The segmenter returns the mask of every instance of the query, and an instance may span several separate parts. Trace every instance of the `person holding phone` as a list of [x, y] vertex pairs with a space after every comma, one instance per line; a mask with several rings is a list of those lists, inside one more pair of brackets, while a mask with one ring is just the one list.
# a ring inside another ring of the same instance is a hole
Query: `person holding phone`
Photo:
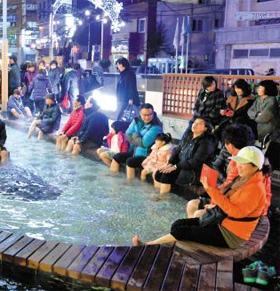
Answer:
[[237, 79], [231, 88], [231, 95], [226, 99], [227, 108], [220, 110], [220, 113], [223, 118], [219, 126], [215, 131], [215, 134], [220, 141], [223, 134], [222, 133], [226, 126], [233, 123], [245, 124], [249, 125], [252, 129], [256, 136], [256, 131], [254, 131], [255, 127], [251, 121], [247, 113], [249, 108], [251, 107], [255, 99], [255, 97], [251, 94], [251, 90], [250, 86], [246, 81], [242, 79]]

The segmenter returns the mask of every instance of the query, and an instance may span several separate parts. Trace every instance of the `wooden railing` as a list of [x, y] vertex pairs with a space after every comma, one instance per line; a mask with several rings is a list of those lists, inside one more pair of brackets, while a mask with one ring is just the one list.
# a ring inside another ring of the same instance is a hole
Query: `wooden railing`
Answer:
[[[209, 74], [205, 75], [201, 74], [164, 74], [163, 77], [163, 106], [162, 110], [163, 114], [177, 116], [183, 118], [191, 118], [192, 114], [193, 114], [192, 110], [194, 106], [199, 91], [202, 87], [202, 80], [205, 76], [209, 76]], [[254, 93], [256, 86], [260, 81], [265, 80], [273, 80], [279, 83], [280, 81], [280, 76], [262, 76], [240, 75], [211, 75], [217, 80], [218, 88], [222, 90], [225, 96], [228, 96], [231, 85], [238, 79], [245, 79], [252, 87]]]

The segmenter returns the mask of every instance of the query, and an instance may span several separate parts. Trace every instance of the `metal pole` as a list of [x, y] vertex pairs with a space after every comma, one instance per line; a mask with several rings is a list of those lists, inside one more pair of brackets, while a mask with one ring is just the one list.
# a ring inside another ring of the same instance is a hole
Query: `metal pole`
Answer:
[[189, 54], [189, 50], [190, 34], [191, 29], [190, 24], [190, 16], [187, 16], [187, 36], [186, 51], [186, 73], [188, 73], [188, 66]]
[[0, 110], [5, 111], [7, 107], [8, 97], [8, 48], [7, 29], [7, 0], [3, 0], [3, 7], [2, 5], [3, 11], [3, 29], [2, 48], [2, 97], [2, 106]]
[[103, 58], [103, 45], [104, 31], [104, 27], [103, 18], [101, 21], [101, 36], [100, 51], [100, 60], [104, 59]]
[[50, 61], [53, 60], [53, 40], [54, 26], [53, 28], [54, 24], [54, 16], [53, 11], [50, 15], [49, 32], [50, 41], [49, 52], [49, 57]]
[[175, 38], [176, 44], [176, 58], [175, 62], [176, 66], [175, 71], [176, 75], [178, 72], [178, 54], [179, 38], [179, 18], [177, 18], [177, 23], [176, 27], [177, 29], [175, 33], [176, 33], [175, 37], [176, 39]]
[[91, 37], [91, 23], [89, 19], [88, 37], [88, 60], [91, 60], [90, 55], [90, 51], [91, 41], [90, 43]]

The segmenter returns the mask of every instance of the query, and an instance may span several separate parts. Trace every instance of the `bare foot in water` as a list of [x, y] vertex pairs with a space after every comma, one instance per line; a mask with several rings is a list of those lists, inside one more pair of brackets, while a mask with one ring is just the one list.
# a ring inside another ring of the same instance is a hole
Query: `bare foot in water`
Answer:
[[132, 242], [133, 246], [137, 246], [144, 245], [144, 243], [140, 241], [139, 236], [137, 235], [135, 235], [132, 240]]

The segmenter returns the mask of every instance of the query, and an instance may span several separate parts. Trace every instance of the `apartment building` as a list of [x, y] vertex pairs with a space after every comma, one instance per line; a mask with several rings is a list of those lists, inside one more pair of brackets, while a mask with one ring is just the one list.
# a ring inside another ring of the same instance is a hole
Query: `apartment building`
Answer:
[[274, 68], [280, 74], [280, 0], [227, 0], [225, 10], [225, 20], [223, 28], [216, 30], [216, 68], [252, 68], [256, 74], [265, 74], [269, 68]]

